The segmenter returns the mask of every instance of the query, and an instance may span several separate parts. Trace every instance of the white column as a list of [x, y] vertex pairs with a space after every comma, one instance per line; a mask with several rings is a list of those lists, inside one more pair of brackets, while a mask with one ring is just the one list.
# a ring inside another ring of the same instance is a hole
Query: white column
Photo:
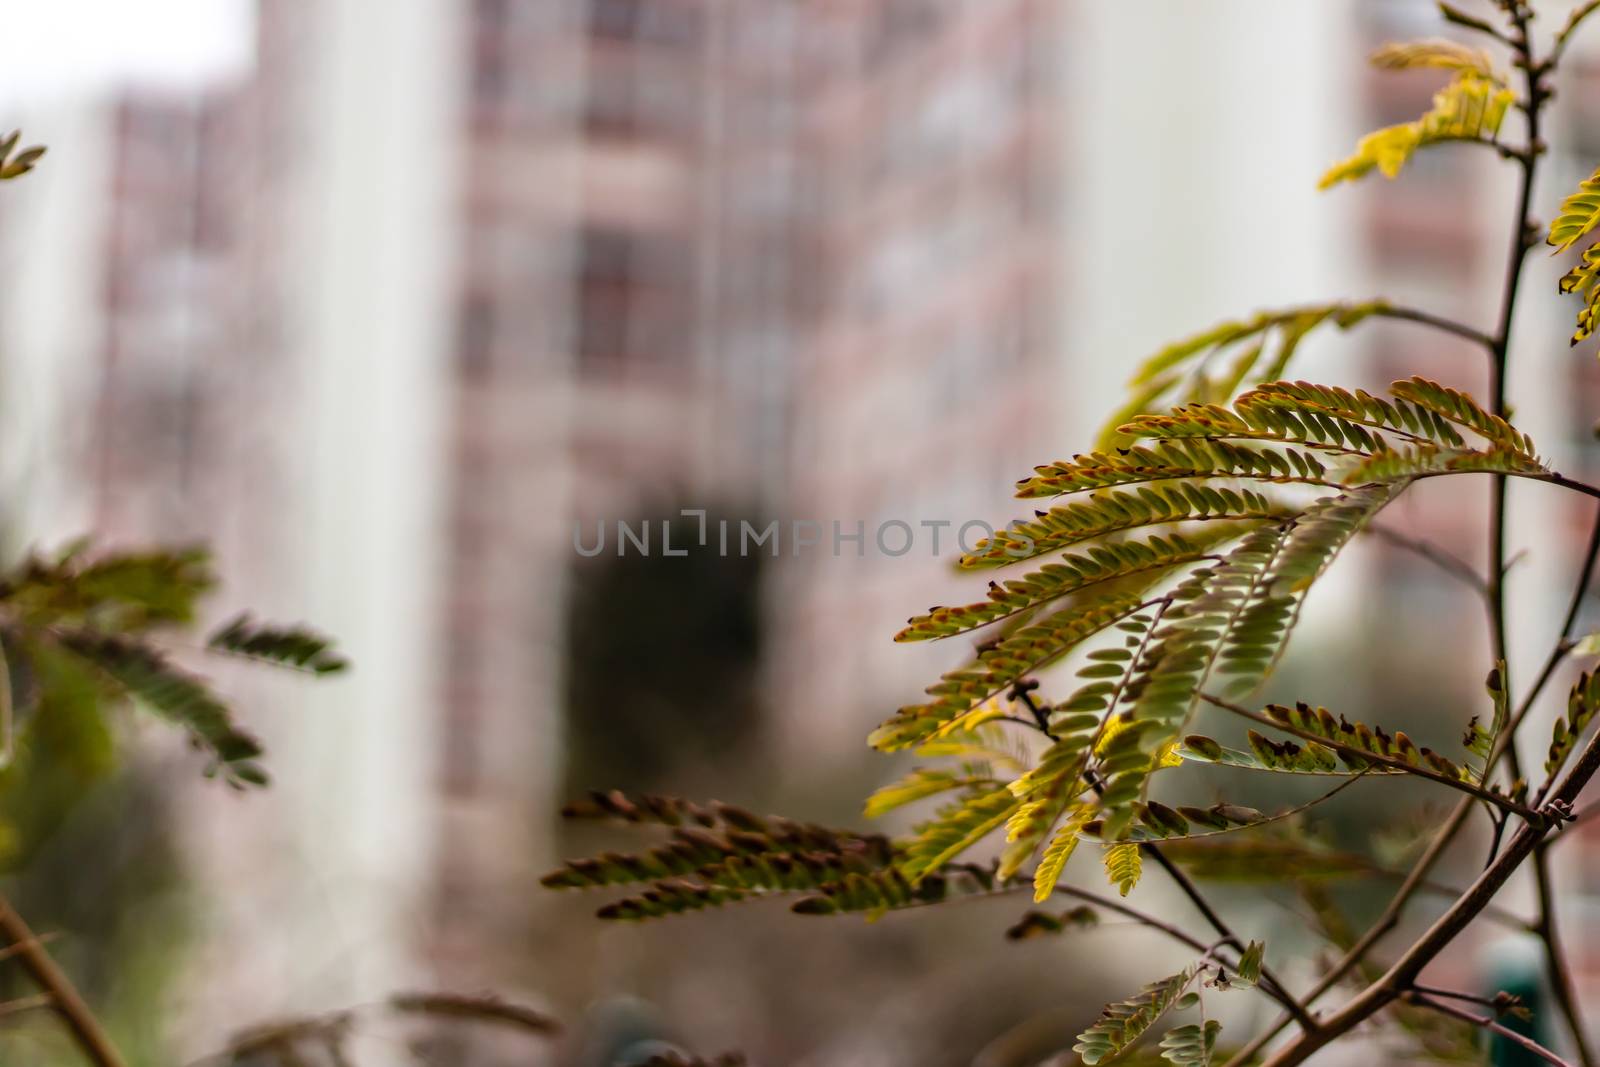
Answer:
[[299, 810], [309, 879], [306, 915], [292, 917], [303, 945], [305, 977], [350, 983], [353, 996], [379, 994], [404, 981], [430, 877], [437, 668], [440, 554], [447, 377], [454, 304], [464, 43], [458, 40], [460, 6], [451, 0], [321, 0], [307, 6], [309, 55], [297, 123], [304, 133], [292, 202], [303, 207], [287, 259], [292, 343], [302, 364], [304, 397], [303, 506], [304, 614], [338, 637], [356, 665], [348, 677], [314, 689], [290, 745], [272, 761]]

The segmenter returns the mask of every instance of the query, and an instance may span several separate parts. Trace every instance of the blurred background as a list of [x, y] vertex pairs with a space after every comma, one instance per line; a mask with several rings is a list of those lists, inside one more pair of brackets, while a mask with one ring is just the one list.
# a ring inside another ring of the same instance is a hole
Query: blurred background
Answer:
[[[356, 671], [315, 687], [219, 671], [270, 750], [274, 789], [240, 798], [200, 781], [180, 745], [152, 734], [132, 768], [66, 816], [52, 846], [16, 873], [19, 906], [58, 939], [139, 1063], [176, 1063], [220, 1047], [240, 1026], [421, 987], [497, 991], [548, 1008], [571, 1032], [531, 1062], [608, 1066], [628, 1041], [657, 1036], [706, 1052], [741, 1048], [762, 1064], [1033, 1064], [1065, 1046], [1103, 1003], [1149, 979], [1167, 946], [1123, 928], [1009, 945], [1017, 901], [826, 923], [767, 906], [618, 929], [589, 918], [595, 902], [541, 891], [541, 872], [597, 843], [560, 825], [562, 801], [619, 783], [855, 826], [862, 797], [902, 768], [864, 748], [868, 729], [971, 649], [890, 643], [905, 616], [982, 590], [950, 570], [960, 525], [1024, 515], [1009, 489], [1032, 465], [1085, 449], [1137, 360], [1167, 341], [1259, 308], [1382, 295], [1485, 326], [1493, 321], [1510, 228], [1511, 177], [1488, 152], [1424, 152], [1399, 180], [1317, 194], [1317, 177], [1367, 129], [1420, 115], [1440, 79], [1370, 72], [1363, 57], [1381, 41], [1444, 32], [1427, 0], [1209, 0], [195, 0], [0, 2], [0, 122], [51, 153], [0, 199], [0, 525], [10, 553], [90, 535], [108, 547], [204, 540], [223, 561], [218, 619], [246, 606], [337, 634]], [[1449, 745], [1482, 698], [1488, 651], [1471, 593], [1375, 540], [1355, 548], [1319, 594], [1278, 687]], [[1573, 307], [1554, 296], [1560, 266], [1541, 257], [1530, 267], [1515, 360], [1517, 418], [1565, 474], [1599, 476], [1600, 365], [1566, 346]], [[1519, 486], [1514, 647], [1530, 668], [1549, 646], [1591, 516], [1587, 507]], [[1418, 372], [1482, 392], [1483, 361], [1468, 344], [1402, 322], [1311, 340], [1295, 375], [1363, 386]], [[1600, 67], [1575, 48], [1560, 86], [1540, 215], [1600, 160]], [[1483, 485], [1424, 485], [1389, 523], [1481, 562]], [[1563, 906], [1586, 991], [1600, 991], [1599, 851], [1562, 852]], [[1384, 782], [1340, 797], [1334, 836], [1425, 798]], [[1485, 931], [1444, 962], [1471, 984], [1523, 957]], [[529, 1063], [528, 1053], [464, 1038], [438, 1055], [450, 1064]], [[1294, 907], [1243, 909], [1239, 924], [1293, 947]], [[1309, 942], [1279, 968], [1301, 979], [1319, 951]], [[1146, 906], [1183, 911], [1152, 878]]]

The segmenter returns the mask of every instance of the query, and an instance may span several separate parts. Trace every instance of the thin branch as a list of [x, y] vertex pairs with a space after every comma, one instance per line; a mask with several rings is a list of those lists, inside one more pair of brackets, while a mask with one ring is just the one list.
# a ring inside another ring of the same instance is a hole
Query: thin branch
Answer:
[[54, 1006], [54, 999], [48, 994], [42, 993], [31, 996], [8, 1001], [0, 1002], [0, 1019], [23, 1013]]
[[[1471, 326], [1446, 317], [1407, 307], [1386, 305], [1372, 311], [1374, 316], [1418, 323], [1465, 339], [1486, 348], [1492, 348], [1494, 340], [1490, 335]], [[1500, 149], [1496, 143], [1479, 138], [1460, 138]]]
[[1488, 598], [1488, 586], [1474, 568], [1461, 558], [1426, 540], [1411, 537], [1383, 526], [1369, 524], [1364, 531], [1395, 546], [1420, 556], [1469, 586], [1478, 596]]
[[1140, 924], [1163, 933], [1175, 940], [1202, 953], [1212, 951], [1212, 947], [1178, 927], [1116, 899], [1072, 886], [1058, 883], [1054, 888], [1054, 892], [1115, 912]]
[[1600, 0], [1588, 0], [1571, 12], [1566, 23], [1556, 35], [1551, 53], [1540, 69], [1540, 73], [1547, 71], [1555, 66], [1560, 60], [1579, 25], [1590, 15], [1600, 8]]
[[1555, 999], [1570, 1032], [1581, 1063], [1587, 1066], [1594, 1062], [1585, 1024], [1582, 1018], [1569, 965], [1558, 932], [1547, 851], [1551, 841], [1541, 841], [1534, 849], [1532, 859], [1538, 899], [1538, 916], [1536, 930], [1546, 955], [1546, 970]]
[[[1240, 952], [1245, 951], [1246, 946], [1203, 896], [1188, 875], [1184, 872], [1153, 844], [1144, 842], [1140, 847], [1156, 861], [1226, 943]], [[1276, 990], [1278, 999], [1304, 1032], [1314, 1032], [1318, 1025], [1307, 1009], [1269, 969], [1264, 960], [1261, 967], [1261, 982]]]
[[1367, 762], [1374, 763], [1428, 779], [1468, 794], [1533, 823], [1544, 824], [1548, 818], [1536, 810], [1462, 779], [1453, 778], [1433, 770], [1346, 744], [1276, 720], [1202, 691], [1200, 698], [1214, 706], [1257, 723], [1316, 743]]
[[0, 895], [0, 934], [10, 941], [21, 961], [34, 980], [51, 998], [53, 1005], [64, 1021], [85, 1058], [96, 1067], [125, 1067], [125, 1063], [94, 1014], [65, 973], [60, 969], [21, 916], [4, 897]]
[[1414, 983], [1412, 988], [1415, 992], [1438, 998], [1465, 1001], [1494, 1009], [1497, 1014], [1502, 1014], [1502, 1006], [1520, 1003], [1520, 998], [1511, 997], [1507, 994], [1501, 992], [1495, 997], [1487, 997], [1477, 994], [1428, 986], [1420, 983]]
[[1547, 1048], [1525, 1035], [1504, 1026], [1492, 1017], [1478, 1015], [1418, 992], [1411, 992], [1403, 998], [1408, 1002], [1481, 1027], [1519, 1045], [1533, 1054], [1558, 1067], [1575, 1067]]

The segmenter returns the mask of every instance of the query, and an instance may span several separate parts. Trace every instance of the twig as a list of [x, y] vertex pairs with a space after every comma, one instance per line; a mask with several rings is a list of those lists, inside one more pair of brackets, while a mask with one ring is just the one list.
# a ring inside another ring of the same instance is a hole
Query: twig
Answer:
[[[1186, 874], [1152, 843], [1142, 843], [1142, 850], [1151, 856], [1164, 870], [1223, 940], [1227, 944], [1241, 952], [1245, 951], [1246, 945], [1211, 906]], [[1305, 1032], [1314, 1032], [1319, 1026], [1307, 1009], [1268, 968], [1264, 961], [1261, 968], [1262, 983], [1275, 989], [1279, 995], [1275, 997]]]
[[1418, 555], [1468, 585], [1475, 593], [1484, 598], [1488, 597], [1488, 585], [1471, 565], [1453, 554], [1427, 541], [1409, 536], [1379, 525], [1372, 524], [1366, 527], [1366, 532], [1398, 547]]
[[8, 1001], [0, 1002], [0, 1018], [5, 1018], [30, 1011], [53, 1007], [54, 999], [48, 994], [42, 993], [31, 996]]
[[1580, 1012], [1570, 969], [1558, 932], [1547, 851], [1551, 841], [1542, 840], [1535, 846], [1532, 858], [1538, 901], [1538, 915], [1535, 926], [1545, 953], [1547, 975], [1558, 1006], [1571, 1034], [1581, 1063], [1588, 1065], [1593, 1063], [1593, 1053], [1588, 1042], [1586, 1026]]
[[47, 993], [85, 1057], [96, 1067], [125, 1067], [125, 1062], [104, 1031], [96, 1017], [65, 973], [60, 969], [21, 916], [4, 897], [0, 895], [0, 934], [10, 941], [21, 961], [37, 984]]
[[[1411, 308], [1391, 305], [1384, 305], [1371, 312], [1374, 316], [1419, 323], [1463, 338], [1489, 349], [1494, 345], [1494, 339], [1486, 333], [1473, 327], [1446, 317]], [[1487, 142], [1480, 138], [1462, 138], [1492, 146], [1493, 142]]]
[[1512, 998], [1508, 1001], [1508, 994], [1501, 993], [1494, 997], [1486, 997], [1481, 995], [1429, 986], [1415, 982], [1412, 987], [1415, 992], [1438, 998], [1466, 1001], [1494, 1009], [1497, 1015], [1502, 1013], [1502, 1005], [1516, 1001], [1521, 998]]
[[1475, 1025], [1490, 1031], [1519, 1045], [1535, 1055], [1558, 1067], [1572, 1067], [1574, 1066], [1529, 1037], [1504, 1026], [1492, 1017], [1477, 1015], [1416, 991], [1408, 994], [1403, 998], [1408, 1002]]

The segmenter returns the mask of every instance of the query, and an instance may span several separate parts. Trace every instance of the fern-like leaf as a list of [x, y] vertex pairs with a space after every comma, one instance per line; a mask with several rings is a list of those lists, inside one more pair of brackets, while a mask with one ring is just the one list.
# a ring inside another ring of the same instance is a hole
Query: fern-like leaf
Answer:
[[[1373, 765], [1362, 754], [1374, 756], [1397, 766], [1421, 770], [1453, 780], [1472, 781], [1473, 776], [1469, 769], [1426, 747], [1419, 747], [1402, 731], [1389, 732], [1340, 717], [1336, 719], [1326, 708], [1309, 706], [1301, 702], [1292, 708], [1276, 704], [1268, 705], [1264, 710], [1269, 717], [1292, 731], [1324, 739], [1337, 747], [1338, 758], [1352, 770], [1365, 770]], [[1263, 762], [1274, 758], [1272, 753], [1283, 750], [1283, 743], [1273, 742], [1251, 731], [1252, 748]]]
[[1107, 1005], [1096, 1023], [1079, 1035], [1075, 1050], [1086, 1064], [1095, 1065], [1119, 1055], [1131, 1047], [1178, 1001], [1197, 973], [1195, 965], [1146, 986], [1135, 996], [1125, 1001]]
[[[1140, 824], [1127, 831], [1127, 840], [1137, 842], [1172, 840], [1206, 836], [1255, 826], [1294, 814], [1303, 808], [1292, 809], [1278, 816], [1270, 816], [1256, 809], [1227, 803], [1221, 803], [1206, 807], [1182, 806], [1175, 808], [1152, 801], [1135, 805], [1135, 815]], [[1091, 821], [1082, 828], [1085, 836], [1095, 838], [1104, 836], [1103, 823]]]
[[221, 772], [229, 784], [239, 787], [267, 785], [266, 773], [252, 761], [263, 753], [259, 743], [235, 724], [231, 711], [203, 681], [173, 666], [162, 653], [136, 640], [117, 635], [77, 631], [55, 635], [59, 646], [94, 666], [125, 695], [163, 717], [185, 728], [194, 744], [210, 753], [214, 761], [207, 773]]
[[1022, 578], [990, 583], [987, 601], [956, 607], [935, 607], [925, 614], [911, 618], [894, 640], [903, 642], [945, 638], [1016, 616], [1030, 609], [1093, 587], [1127, 578], [1161, 572], [1201, 559], [1214, 548], [1219, 538], [1237, 534], [1236, 530], [1224, 529], [1218, 536], [1169, 534], [1092, 546], [1081, 554], [1067, 555]]
[[215, 578], [209, 553], [197, 547], [89, 557], [76, 545], [53, 560], [32, 556], [8, 576], [0, 587], [0, 600], [18, 620], [34, 626], [80, 628], [104, 632], [132, 633], [159, 626], [180, 625], [193, 621], [200, 597], [214, 587]]
[[[1289, 742], [1274, 742], [1266, 754], [1230, 748], [1205, 735], [1189, 735], [1176, 750], [1185, 760], [1258, 771], [1312, 775], [1347, 777], [1355, 773], [1400, 774], [1405, 772], [1386, 766], [1373, 766], [1357, 772], [1341, 765], [1337, 751], [1312, 741], [1299, 745]], [[1256, 747], [1252, 738], [1252, 750]]]
[[1117, 887], [1120, 895], [1125, 897], [1138, 884], [1142, 871], [1142, 855], [1140, 845], [1128, 841], [1108, 845], [1102, 857], [1109, 881]]
[[705, 805], [675, 797], [647, 794], [629, 795], [617, 790], [591, 792], [587, 799], [571, 803], [561, 808], [562, 817], [571, 820], [614, 820], [626, 823], [659, 825], [673, 827], [689, 824], [711, 827], [727, 821], [744, 828], [753, 817], [741, 811], [731, 819], [725, 812], [735, 811], [729, 806], [717, 804]]
[[1098, 924], [1098, 915], [1093, 909], [1085, 905], [1080, 905], [1058, 913], [1049, 913], [1033, 910], [1026, 912], [1020, 920], [1006, 930], [1007, 940], [1024, 940], [1036, 937], [1057, 935], [1073, 929], [1092, 928]]
[[1594, 334], [1597, 318], [1600, 314], [1600, 243], [1596, 243], [1585, 250], [1579, 264], [1561, 278], [1558, 289], [1564, 294], [1580, 293], [1583, 303], [1577, 314], [1576, 327], [1570, 343], [1576, 345]]
[[1547, 778], [1556, 774], [1565, 763], [1581, 736], [1600, 710], [1600, 673], [1590, 671], [1580, 676], [1570, 691], [1566, 713], [1556, 720], [1544, 767]]
[[1492, 448], [1486, 451], [1442, 448], [1431, 443], [1374, 454], [1342, 473], [1341, 480], [1345, 485], [1360, 485], [1365, 483], [1402, 481], [1421, 476], [1448, 473], [1543, 473], [1549, 468], [1519, 452], [1503, 448]]
[[0, 180], [11, 180], [22, 176], [32, 170], [39, 160], [46, 152], [45, 147], [33, 146], [19, 151], [15, 151], [20, 141], [20, 130], [15, 130], [10, 134], [0, 138]]
[[947, 674], [927, 690], [931, 702], [903, 707], [873, 733], [868, 741], [877, 749], [889, 751], [916, 744], [934, 736], [970, 726], [977, 709], [1031, 672], [1054, 662], [1083, 641], [1135, 613], [1142, 602], [1132, 594], [1107, 597], [1086, 606], [1074, 606], [1021, 629], [980, 654], [976, 662]]
[[348, 660], [334, 652], [331, 642], [325, 637], [303, 627], [280, 627], [256, 623], [247, 615], [241, 615], [209, 637], [208, 647], [214, 650], [318, 674], [339, 673], [348, 667]]
[[935, 819], [918, 827], [915, 838], [907, 844], [900, 870], [913, 886], [1005, 824], [1021, 804], [1005, 786], [989, 792], [979, 793], [944, 808]]
[[1035, 870], [1034, 879], [1035, 902], [1042, 903], [1050, 897], [1068, 860], [1076, 849], [1082, 829], [1094, 814], [1094, 805], [1082, 804], [1073, 809], [1057, 828], [1050, 842], [1046, 847]]
[[1578, 190], [1563, 200], [1556, 217], [1551, 224], [1547, 240], [1557, 253], [1566, 250], [1600, 224], [1600, 168], [1590, 176], [1581, 181]]
[[1194, 478], [1246, 479], [1279, 483], [1326, 484], [1327, 466], [1314, 455], [1302, 450], [1255, 447], [1233, 443], [1196, 440], [1170, 440], [1147, 447], [1129, 447], [1112, 454], [1098, 452], [1035, 468], [1035, 475], [1017, 482], [1018, 498], [1038, 498], [1139, 483]]
[[1056, 739], [1030, 771], [1010, 784], [1009, 789], [1021, 803], [1007, 821], [1007, 846], [1002, 854], [997, 873], [999, 880], [1009, 880], [1032, 856], [1040, 844], [1049, 836], [1057, 821], [1088, 787], [1083, 777], [1094, 743], [1100, 732], [1102, 720], [1088, 712], [1052, 719], [1052, 726]]
[[864, 807], [864, 814], [869, 818], [877, 818], [891, 811], [912, 803], [953, 790], [1002, 785], [991, 778], [963, 774], [941, 769], [916, 768], [896, 782], [876, 790], [867, 800]]
[[1433, 413], [1455, 424], [1471, 430], [1491, 443], [1532, 460], [1536, 459], [1536, 450], [1531, 438], [1511, 426], [1504, 418], [1486, 411], [1465, 393], [1418, 376], [1391, 384], [1391, 392], [1397, 399]]
[[1375, 169], [1388, 178], [1395, 178], [1417, 150], [1438, 143], [1466, 140], [1494, 141], [1515, 96], [1488, 64], [1487, 55], [1446, 41], [1386, 46], [1373, 56], [1375, 64], [1393, 69], [1422, 66], [1442, 67], [1454, 71], [1453, 79], [1434, 96], [1432, 108], [1417, 120], [1381, 129], [1362, 138], [1352, 156], [1333, 166], [1322, 178], [1318, 186], [1324, 190], [1345, 181], [1359, 180]]
[[1184, 1024], [1169, 1030], [1160, 1043], [1162, 1057], [1177, 1067], [1208, 1067], [1212, 1062], [1222, 1024], [1216, 1020], [1205, 1020], [1201, 1023]]
[[1152, 754], [1176, 744], [1194, 713], [1202, 686], [1214, 672], [1224, 678], [1230, 691], [1247, 693], [1275, 667], [1295, 623], [1306, 592], [1339, 552], [1381, 508], [1393, 499], [1403, 486], [1382, 486], [1359, 489], [1312, 504], [1292, 525], [1261, 530], [1247, 538], [1220, 563], [1196, 572], [1174, 591], [1162, 637], [1150, 647], [1129, 692], [1134, 695], [1133, 720], [1142, 726], [1137, 752], [1124, 745], [1115, 768], [1107, 769], [1108, 784], [1104, 797], [1109, 835], [1120, 837], [1134, 818], [1131, 804], [1143, 791], [1153, 764], [1139, 764], [1138, 753]]
[[[1344, 331], [1389, 308], [1385, 301], [1373, 301], [1312, 305], [1260, 312], [1248, 319], [1226, 322], [1166, 346], [1144, 360], [1130, 382], [1131, 398], [1113, 414], [1098, 436], [1098, 448], [1110, 450], [1126, 444], [1127, 438], [1119, 431], [1123, 424], [1162, 405], [1214, 404], [1230, 401], [1241, 386], [1281, 378], [1304, 338], [1326, 322]], [[1212, 364], [1227, 361], [1219, 373], [1212, 373]]]
[[670, 880], [657, 883], [649, 891], [605, 904], [595, 914], [604, 920], [635, 922], [722, 906], [747, 899], [749, 894], [739, 890], [706, 885], [685, 880]]
[[1154, 525], [1226, 520], [1275, 520], [1287, 515], [1282, 505], [1259, 493], [1187, 482], [1142, 487], [1135, 491], [1108, 490], [1088, 499], [1052, 507], [980, 541], [959, 563], [966, 569], [997, 567], [1044, 555], [1122, 531]]
[[1430, 39], [1416, 42], [1385, 44], [1372, 54], [1370, 62], [1380, 69], [1398, 70], [1424, 68], [1432, 68], [1471, 73], [1486, 77], [1494, 77], [1494, 71], [1491, 59], [1487, 52], [1447, 39]]
[[1292, 871], [1298, 880], [1329, 880], [1371, 875], [1375, 865], [1364, 856], [1332, 849], [1314, 842], [1249, 834], [1174, 840], [1162, 845], [1163, 854], [1194, 877], [1202, 880], [1247, 883], [1282, 881], [1285, 871]]

